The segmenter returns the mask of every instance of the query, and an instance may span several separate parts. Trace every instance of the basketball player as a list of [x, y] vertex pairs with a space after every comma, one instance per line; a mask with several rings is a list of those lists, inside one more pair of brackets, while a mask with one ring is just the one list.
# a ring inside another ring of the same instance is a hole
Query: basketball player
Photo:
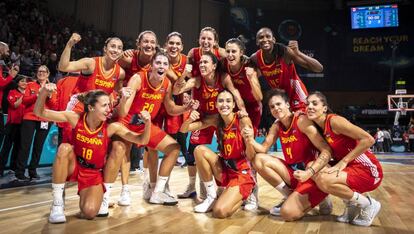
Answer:
[[97, 215], [100, 208], [105, 190], [102, 171], [105, 165], [106, 157], [110, 138], [114, 133], [130, 141], [141, 144], [147, 143], [149, 139], [151, 122], [149, 113], [145, 111], [140, 112], [140, 117], [145, 125], [145, 130], [143, 134], [138, 134], [130, 131], [120, 123], [114, 123], [108, 124], [107, 119], [110, 113], [110, 100], [108, 94], [101, 90], [94, 90], [78, 95], [79, 100], [84, 104], [85, 112], [80, 114], [72, 111], [53, 111], [45, 109], [45, 103], [47, 96], [56, 91], [56, 85], [51, 83], [42, 88], [36, 102], [34, 111], [36, 115], [42, 118], [57, 122], [69, 122], [73, 129], [73, 145], [66, 143], [61, 144], [53, 165], [53, 180], [52, 184], [53, 192], [53, 202], [49, 219], [49, 223], [61, 223], [66, 222], [64, 211], [64, 189], [65, 181], [77, 181], [80, 200], [79, 206], [81, 211], [81, 216], [87, 219], [92, 219]]
[[250, 58], [259, 70], [260, 72], [259, 76], [263, 75], [271, 89], [278, 88], [285, 90], [290, 99], [291, 110], [294, 111], [300, 110], [304, 111], [306, 106], [305, 103], [308, 91], [296, 72], [295, 63], [309, 70], [316, 72], [320, 72], [323, 70], [323, 66], [315, 59], [310, 57], [299, 51], [298, 45], [297, 41], [289, 41], [289, 45], [287, 47], [277, 42], [270, 28], [261, 28], [256, 35], [256, 43], [261, 48], [250, 57]]
[[[277, 119], [271, 127], [267, 136], [262, 144], [257, 143], [254, 139], [254, 135], [252, 129], [243, 129], [244, 138], [248, 138], [247, 144], [252, 145], [257, 153], [253, 161], [254, 167], [261, 176], [281, 193], [286, 200], [271, 209], [270, 213], [277, 216], [281, 215], [284, 220], [289, 221], [300, 219], [304, 215], [312, 208], [319, 204], [328, 195], [322, 192], [310, 178], [327, 164], [331, 156], [331, 150], [314, 125], [303, 113], [292, 113], [287, 95], [283, 90], [277, 89], [272, 89], [268, 95], [268, 103], [272, 116]], [[265, 154], [276, 141], [280, 137], [284, 158], [284, 160]], [[325, 212], [320, 206], [320, 214]], [[331, 206], [326, 213], [330, 213], [332, 209]], [[318, 150], [319, 154], [315, 160]]]
[[[247, 154], [245, 144], [241, 134], [242, 129], [247, 128], [252, 128], [252, 124], [248, 117], [239, 118], [233, 110], [235, 107], [235, 103], [232, 93], [226, 90], [224, 90], [219, 93], [215, 104], [218, 111], [219, 115], [211, 115], [204, 118], [201, 121], [193, 122], [200, 118], [200, 113], [194, 111], [190, 114], [190, 118], [184, 122], [181, 127], [180, 131], [184, 132], [202, 129], [212, 126], [217, 128], [220, 155], [216, 154], [205, 145], [200, 145], [196, 147], [194, 151], [197, 168], [207, 191], [207, 197], [202, 203], [194, 207], [194, 212], [204, 213], [213, 210], [213, 217], [220, 218], [225, 218], [229, 217], [237, 211], [242, 204], [242, 201], [247, 199], [251, 192], [255, 184], [251, 169], [245, 154], [253, 155], [253, 148], [248, 149]], [[217, 194], [213, 179], [215, 179], [218, 185], [226, 188], [218, 198]]]
[[362, 193], [368, 192], [376, 189], [381, 183], [383, 176], [382, 168], [375, 156], [369, 149], [375, 142], [371, 135], [339, 115], [331, 114], [329, 108], [326, 97], [321, 92], [313, 92], [308, 97], [307, 116], [322, 129], [323, 135], [333, 151], [333, 157], [335, 162], [334, 166], [327, 168], [316, 176], [315, 180], [319, 188], [323, 191], [339, 197], [343, 199], [346, 206], [343, 214], [336, 219], [340, 222], [350, 222], [353, 224], [363, 226], [370, 226], [381, 208], [381, 204], [377, 201], [369, 196], [362, 195]]

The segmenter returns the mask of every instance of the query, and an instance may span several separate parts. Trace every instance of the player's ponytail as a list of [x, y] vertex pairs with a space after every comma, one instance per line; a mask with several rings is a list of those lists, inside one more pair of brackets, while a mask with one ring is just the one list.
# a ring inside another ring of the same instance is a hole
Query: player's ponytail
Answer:
[[84, 112], [89, 112], [89, 110], [88, 106], [94, 107], [97, 102], [99, 97], [104, 96], [108, 96], [108, 95], [105, 91], [97, 89], [98, 90], [92, 90], [86, 93], [82, 93], [77, 96], [78, 100], [84, 104]]

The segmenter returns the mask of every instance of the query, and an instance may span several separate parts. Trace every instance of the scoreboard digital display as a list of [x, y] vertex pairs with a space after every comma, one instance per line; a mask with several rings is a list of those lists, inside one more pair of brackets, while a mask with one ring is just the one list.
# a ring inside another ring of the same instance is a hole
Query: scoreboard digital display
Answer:
[[378, 28], [389, 27], [398, 27], [399, 24], [398, 19], [398, 4], [394, 4], [390, 5], [367, 6], [355, 7], [351, 7], [351, 17], [352, 29]]

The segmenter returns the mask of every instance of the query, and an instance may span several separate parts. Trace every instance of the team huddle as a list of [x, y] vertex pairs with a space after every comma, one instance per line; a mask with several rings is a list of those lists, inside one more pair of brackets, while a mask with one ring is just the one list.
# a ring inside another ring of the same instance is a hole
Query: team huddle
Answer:
[[[327, 195], [336, 196], [344, 200], [344, 213], [336, 220], [362, 226], [370, 226], [381, 208], [381, 203], [364, 193], [374, 190], [380, 185], [383, 175], [380, 163], [368, 149], [375, 141], [369, 134], [340, 116], [331, 113], [326, 97], [320, 92], [309, 93], [296, 71], [295, 64], [314, 72], [321, 72], [324, 68], [317, 60], [302, 53], [296, 41], [290, 41], [287, 46], [277, 43], [270, 28], [262, 28], [256, 33], [257, 52], [248, 57], [242, 40], [234, 38], [227, 41], [224, 48], [218, 47], [218, 35], [212, 27], [201, 29], [198, 47], [190, 49], [187, 56], [183, 54], [182, 34], [173, 32], [168, 35], [163, 49], [159, 48], [156, 34], [150, 30], [139, 33], [135, 50], [124, 50], [122, 41], [117, 37], [108, 38], [105, 43], [103, 56], [70, 61], [72, 47], [82, 39], [75, 32], [68, 41], [59, 61], [59, 70], [66, 72], [80, 72], [79, 76], [62, 78], [57, 84], [45, 83], [40, 89], [33, 112], [42, 119], [58, 123], [62, 137], [53, 166], [53, 202], [49, 218], [50, 223], [66, 223], [64, 211], [64, 189], [66, 181], [77, 181], [81, 216], [87, 219], [108, 215], [111, 188], [121, 170], [122, 190], [118, 205], [130, 206], [128, 182], [131, 146], [145, 147], [143, 198], [152, 204], [175, 205], [179, 202], [169, 190], [170, 175], [180, 153], [180, 142], [185, 142], [188, 131], [191, 135], [188, 150], [184, 155], [188, 168], [189, 183], [185, 191], [177, 195], [178, 198], [189, 198], [197, 194], [195, 185], [197, 172], [201, 181], [199, 195], [201, 202], [194, 207], [195, 212], [203, 213], [211, 211], [214, 218], [228, 218], [242, 207], [246, 210], [255, 210], [258, 206], [257, 173], [285, 198], [270, 210], [270, 214], [291, 221], [299, 219], [317, 205], [322, 216], [332, 213], [332, 203]], [[275, 119], [262, 143], [256, 141], [263, 108], [268, 108]], [[284, 159], [267, 154], [279, 138]], [[264, 78], [271, 89], [264, 96], [258, 79]], [[218, 143], [217, 153], [209, 147], [215, 135]], [[158, 152], [164, 155], [158, 167]]]

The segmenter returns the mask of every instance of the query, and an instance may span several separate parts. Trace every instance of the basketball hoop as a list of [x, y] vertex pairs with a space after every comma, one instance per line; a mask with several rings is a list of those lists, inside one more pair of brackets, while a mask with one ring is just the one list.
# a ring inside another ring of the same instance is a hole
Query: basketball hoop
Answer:
[[401, 109], [400, 107], [400, 111], [401, 115], [405, 116], [407, 113], [407, 112], [406, 108], [402, 107]]

